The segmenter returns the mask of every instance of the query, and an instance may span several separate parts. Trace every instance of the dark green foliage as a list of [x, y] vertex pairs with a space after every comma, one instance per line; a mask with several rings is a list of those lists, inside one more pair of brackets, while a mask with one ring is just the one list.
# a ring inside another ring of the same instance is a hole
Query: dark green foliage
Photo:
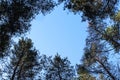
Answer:
[[96, 80], [96, 78], [91, 75], [88, 70], [85, 70], [87, 69], [83, 67], [85, 66], [77, 65], [78, 69], [77, 70], [78, 78], [76, 79], [81, 80]]
[[10, 62], [13, 67], [11, 75], [11, 80], [26, 80], [30, 79], [28, 80], [33, 80], [35, 76], [38, 71], [37, 71], [39, 63], [38, 60], [38, 52], [33, 46], [33, 42], [32, 44], [31, 39], [25, 38], [27, 39], [21, 38], [23, 39], [19, 40], [18, 44], [16, 44], [14, 45], [14, 49], [12, 50], [12, 54], [13, 56], [11, 58], [11, 62]]
[[83, 12], [83, 17], [85, 18], [86, 16], [86, 19], [91, 20], [91, 19], [104, 18], [109, 15], [113, 15], [115, 10], [115, 6], [118, 1], [119, 0], [59, 0], [59, 2], [64, 2], [65, 4], [65, 8], [66, 8], [75, 13], [78, 13]]
[[1, 0], [0, 3], [0, 55], [4, 54], [2, 53], [4, 52], [8, 49], [11, 39], [14, 36], [20, 36], [20, 35], [25, 33], [29, 30], [31, 25], [30, 23], [38, 13], [40, 13], [45, 14], [49, 12], [54, 8], [55, 4], [53, 1], [49, 0]]
[[[58, 55], [54, 55], [56, 56], [52, 59], [50, 57], [48, 58], [44, 56], [43, 60], [42, 58], [41, 61], [41, 62], [45, 63], [42, 65], [44, 65], [43, 70], [44, 74], [43, 72], [44, 80], [72, 80], [74, 78], [75, 74], [73, 66], [70, 65], [70, 60], [69, 62], [67, 58], [61, 58], [60, 55], [56, 54]], [[46, 58], [48, 59], [45, 59]]]

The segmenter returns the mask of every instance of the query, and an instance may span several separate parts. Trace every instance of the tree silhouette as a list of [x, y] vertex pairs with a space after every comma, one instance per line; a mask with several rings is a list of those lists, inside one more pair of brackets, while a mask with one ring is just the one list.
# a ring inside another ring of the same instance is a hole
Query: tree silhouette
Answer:
[[45, 55], [43, 58], [42, 60], [41, 58], [41, 62], [45, 64], [42, 65], [44, 66], [43, 71], [44, 71], [43, 76], [44, 76], [44, 80], [70, 80], [74, 78], [75, 74], [73, 66], [70, 65], [70, 61], [66, 58], [61, 58], [60, 55], [56, 54], [58, 55], [55, 55], [55, 56], [52, 60], [51, 57], [48, 57], [48, 59]]
[[37, 70], [39, 66], [38, 55], [38, 51], [33, 47], [33, 43], [32, 43], [31, 39], [25, 38], [27, 39], [21, 38], [23, 39], [20, 39], [18, 43], [14, 45], [14, 47], [12, 51], [13, 56], [12, 56], [10, 61], [11, 65], [9, 65], [13, 67], [13, 68], [11, 72], [12, 72], [11, 75], [11, 79], [9, 80], [26, 80], [30, 79], [28, 80], [33, 80], [36, 74], [37, 74]]
[[31, 0], [1, 0], [0, 3], [0, 55], [1, 57], [4, 56], [5, 51], [9, 48], [11, 42], [11, 38], [14, 36], [21, 36], [19, 35], [26, 33], [29, 29], [30, 31], [30, 26], [31, 26], [30, 22], [34, 19], [37, 14], [41, 13], [45, 15], [47, 13], [48, 13], [54, 8], [55, 4], [52, 0], [33, 0], [35, 1]]

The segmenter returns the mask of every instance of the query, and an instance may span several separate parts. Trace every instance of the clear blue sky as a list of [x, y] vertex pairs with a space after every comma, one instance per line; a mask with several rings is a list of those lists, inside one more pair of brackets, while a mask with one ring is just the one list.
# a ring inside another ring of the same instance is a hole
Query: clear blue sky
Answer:
[[87, 34], [87, 23], [83, 22], [81, 22], [81, 18], [80, 15], [74, 15], [74, 14], [67, 11], [64, 11], [62, 7], [60, 6], [58, 7], [56, 7], [51, 13], [46, 15], [47, 16], [40, 15], [36, 16], [36, 18], [32, 21], [32, 25], [30, 33], [28, 36], [33, 40], [34, 44], [35, 47], [39, 50], [41, 54], [52, 55], [54, 56], [57, 52], [58, 53], [63, 57], [68, 57], [72, 64], [80, 63], [80, 59], [83, 53], [83, 49], [85, 45], [85, 41]]

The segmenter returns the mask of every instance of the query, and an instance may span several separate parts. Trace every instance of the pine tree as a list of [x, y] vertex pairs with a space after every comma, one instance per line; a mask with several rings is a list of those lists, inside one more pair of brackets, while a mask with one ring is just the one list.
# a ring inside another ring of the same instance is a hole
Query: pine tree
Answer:
[[74, 77], [75, 75], [73, 66], [70, 65], [70, 61], [66, 58], [61, 58], [60, 55], [56, 54], [58, 55], [54, 55], [56, 56], [52, 59], [50, 57], [46, 59], [45, 60], [45, 56], [42, 60], [44, 63], [45, 61], [43, 70], [44, 72], [44, 80], [70, 80], [74, 79]]
[[37, 70], [39, 66], [38, 57], [38, 51], [33, 47], [33, 43], [32, 43], [31, 39], [25, 38], [25, 39], [23, 38], [21, 39], [20, 39], [18, 43], [14, 45], [14, 47], [12, 51], [13, 56], [11, 58], [11, 62], [10, 60], [11, 65], [13, 68], [11, 72], [12, 72], [11, 75], [10, 80], [32, 80], [34, 79], [36, 74], [37, 74]]

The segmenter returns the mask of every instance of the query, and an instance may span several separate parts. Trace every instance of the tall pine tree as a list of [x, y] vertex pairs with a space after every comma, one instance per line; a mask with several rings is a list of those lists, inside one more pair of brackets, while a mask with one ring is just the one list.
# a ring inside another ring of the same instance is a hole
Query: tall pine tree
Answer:
[[18, 43], [14, 45], [14, 47], [12, 51], [12, 56], [10, 61], [11, 65], [9, 65], [13, 67], [13, 68], [10, 74], [10, 80], [33, 80], [38, 72], [39, 66], [38, 55], [39, 55], [37, 50], [33, 47], [33, 43], [32, 43], [31, 39], [25, 38], [25, 39], [23, 38], [21, 39], [20, 39]]

